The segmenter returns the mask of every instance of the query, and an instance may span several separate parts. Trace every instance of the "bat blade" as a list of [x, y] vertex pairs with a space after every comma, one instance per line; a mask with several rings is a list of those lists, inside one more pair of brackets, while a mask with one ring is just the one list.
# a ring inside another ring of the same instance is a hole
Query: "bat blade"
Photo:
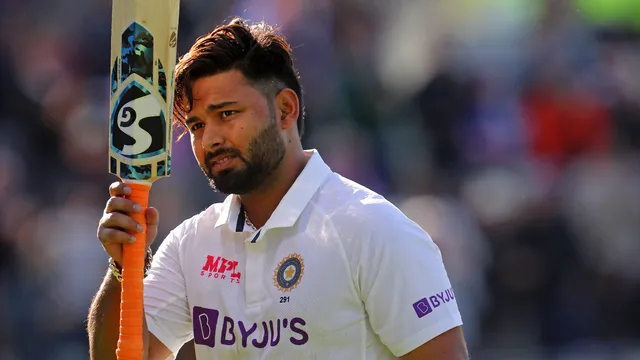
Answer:
[[171, 124], [173, 96], [173, 71], [176, 61], [176, 53], [179, 7], [179, 0], [113, 0], [111, 43], [110, 101], [109, 154], [109, 172], [119, 177], [124, 181], [131, 181], [151, 183], [159, 178], [170, 175], [172, 128]]

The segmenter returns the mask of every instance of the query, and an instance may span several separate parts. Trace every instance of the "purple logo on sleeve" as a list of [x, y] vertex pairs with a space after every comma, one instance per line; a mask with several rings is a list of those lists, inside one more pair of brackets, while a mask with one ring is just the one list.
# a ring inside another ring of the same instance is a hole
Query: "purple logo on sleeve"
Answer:
[[442, 292], [438, 293], [431, 296], [423, 298], [414, 303], [413, 307], [419, 319], [431, 313], [437, 308], [442, 305], [451, 301], [455, 298], [452, 288], [450, 288]]
[[426, 315], [432, 312], [433, 310], [429, 303], [428, 298], [424, 298], [420, 300], [413, 304], [414, 309], [419, 319]]

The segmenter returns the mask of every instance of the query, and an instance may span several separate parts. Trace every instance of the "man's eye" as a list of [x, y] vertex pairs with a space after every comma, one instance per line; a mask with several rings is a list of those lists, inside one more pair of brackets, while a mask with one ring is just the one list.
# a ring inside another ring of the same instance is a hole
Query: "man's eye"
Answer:
[[192, 125], [190, 129], [192, 131], [190, 132], [195, 132], [197, 130], [204, 125], [201, 123], [197, 123], [193, 125]]
[[225, 110], [227, 111], [222, 111], [220, 114], [222, 118], [225, 118], [233, 115], [236, 114], [236, 111], [232, 110]]

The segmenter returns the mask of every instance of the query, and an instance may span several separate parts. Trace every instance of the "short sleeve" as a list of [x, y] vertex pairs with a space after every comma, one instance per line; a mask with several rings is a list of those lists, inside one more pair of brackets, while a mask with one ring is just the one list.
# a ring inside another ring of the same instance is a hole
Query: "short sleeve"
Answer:
[[188, 306], [186, 288], [180, 262], [180, 242], [183, 235], [183, 224], [172, 231], [161, 244], [154, 257], [149, 275], [145, 278], [144, 287], [144, 302], [147, 325], [150, 332], [155, 336], [169, 349], [176, 355], [183, 344], [192, 338], [191, 318]]
[[373, 330], [394, 355], [400, 357], [413, 350], [437, 336], [455, 327], [462, 325], [462, 321], [451, 285], [441, 257], [440, 250], [427, 233], [395, 208], [391, 213], [385, 210], [384, 220], [371, 223], [367, 241], [362, 242], [363, 246], [358, 269], [358, 281], [362, 298]]

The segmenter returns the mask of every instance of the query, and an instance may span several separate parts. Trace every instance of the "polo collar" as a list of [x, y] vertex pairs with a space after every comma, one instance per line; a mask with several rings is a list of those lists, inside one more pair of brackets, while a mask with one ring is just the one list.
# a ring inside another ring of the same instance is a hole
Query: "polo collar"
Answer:
[[[250, 242], [255, 242], [261, 239], [268, 229], [290, 227], [296, 223], [303, 211], [324, 182], [325, 180], [332, 172], [328, 165], [324, 161], [316, 149], [305, 150], [305, 154], [309, 159], [303, 170], [282, 199], [264, 226], [253, 235]], [[246, 223], [244, 213], [241, 209], [240, 198], [236, 195], [230, 195], [223, 201], [221, 212], [215, 225], [217, 227], [224, 225], [228, 226], [231, 231], [238, 232], [250, 231], [252, 230]]]

